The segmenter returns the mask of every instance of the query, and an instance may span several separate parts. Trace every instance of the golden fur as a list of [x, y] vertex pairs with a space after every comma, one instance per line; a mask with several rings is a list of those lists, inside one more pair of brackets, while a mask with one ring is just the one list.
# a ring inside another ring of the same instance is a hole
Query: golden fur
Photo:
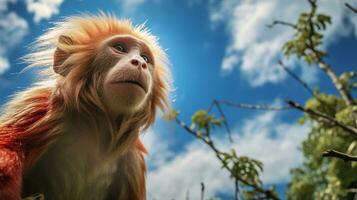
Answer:
[[[54, 143], [66, 133], [68, 117], [73, 115], [78, 116], [93, 127], [91, 135], [98, 140], [98, 145], [104, 147], [109, 160], [120, 160], [129, 155], [124, 166], [117, 166], [127, 169], [119, 173], [133, 173], [120, 183], [127, 185], [120, 188], [120, 199], [145, 200], [145, 184], [144, 180], [145, 166], [142, 155], [146, 151], [138, 138], [139, 132], [149, 127], [154, 121], [157, 107], [164, 109], [169, 106], [168, 99], [171, 78], [167, 65], [167, 58], [165, 53], [159, 45], [157, 39], [143, 25], [133, 26], [129, 20], [119, 20], [113, 16], [102, 13], [98, 15], [86, 15], [70, 17], [58, 23], [35, 42], [33, 46], [33, 52], [26, 56], [25, 60], [29, 63], [29, 67], [40, 67], [41, 76], [39, 81], [33, 86], [15, 95], [4, 108], [0, 121], [0, 148], [13, 149], [24, 157], [22, 161], [25, 172], [35, 165], [39, 157], [50, 144]], [[95, 66], [98, 45], [104, 39], [117, 34], [128, 34], [146, 42], [155, 56], [155, 65], [153, 77], [153, 89], [145, 107], [135, 113], [126, 116], [119, 122], [110, 118], [99, 94], [101, 83], [103, 78], [100, 66]], [[65, 77], [53, 72], [54, 54], [59, 48], [62, 52], [61, 56], [67, 57], [59, 64], [62, 69], [68, 68], [69, 72]], [[8, 194], [12, 199], [18, 199], [20, 194]], [[66, 41], [60, 38], [70, 38], [71, 42]], [[14, 187], [13, 193], [17, 191]], [[0, 188], [0, 198], [2, 193]]]

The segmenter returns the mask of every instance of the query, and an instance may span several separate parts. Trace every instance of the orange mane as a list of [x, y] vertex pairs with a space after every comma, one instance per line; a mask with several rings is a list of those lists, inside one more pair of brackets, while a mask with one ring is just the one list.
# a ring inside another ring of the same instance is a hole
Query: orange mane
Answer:
[[[24, 58], [29, 63], [29, 67], [39, 67], [41, 76], [39, 81], [33, 86], [15, 95], [4, 108], [3, 113], [0, 118], [0, 155], [2, 149], [14, 151], [19, 155], [25, 170], [31, 166], [49, 143], [61, 135], [66, 111], [76, 111], [92, 119], [93, 123], [99, 123], [93, 112], [99, 112], [104, 113], [101, 122], [106, 120], [113, 139], [112, 147], [122, 146], [126, 148], [131, 146], [142, 152], [139, 159], [140, 165], [136, 167], [140, 170], [129, 182], [138, 196], [127, 194], [145, 200], [145, 164], [142, 155], [148, 153], [138, 137], [139, 132], [149, 127], [154, 121], [157, 107], [163, 110], [169, 107], [168, 95], [170, 88], [171, 77], [169, 72], [166, 54], [158, 44], [158, 39], [149, 32], [143, 25], [133, 26], [129, 20], [119, 20], [112, 16], [101, 13], [97, 15], [89, 15], [70, 17], [58, 23], [35, 42], [31, 53]], [[115, 34], [129, 34], [145, 41], [155, 56], [155, 65], [153, 75], [153, 89], [146, 108], [126, 118], [119, 130], [115, 130], [114, 122], [106, 119], [105, 110], [98, 91], [100, 77], [91, 67], [96, 50], [101, 40]], [[67, 76], [62, 76], [53, 72], [54, 52], [59, 48], [68, 56], [62, 65], [75, 66]], [[66, 36], [72, 40], [74, 44], [59, 43], [59, 37]], [[9, 169], [0, 165], [0, 170]], [[19, 188], [14, 188], [12, 193], [16, 193]], [[124, 134], [130, 131], [134, 134]]]

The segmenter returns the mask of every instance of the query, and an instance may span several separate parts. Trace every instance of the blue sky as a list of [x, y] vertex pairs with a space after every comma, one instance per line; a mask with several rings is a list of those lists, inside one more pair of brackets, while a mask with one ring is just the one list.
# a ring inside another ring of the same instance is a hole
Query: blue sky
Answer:
[[[172, 101], [173, 106], [180, 111], [180, 118], [188, 123], [195, 110], [208, 108], [213, 99], [229, 100], [234, 102], [247, 103], [283, 104], [283, 99], [292, 99], [303, 104], [309, 96], [307, 92], [278, 67], [277, 62], [281, 55], [281, 45], [292, 36], [293, 31], [286, 27], [267, 28], [266, 25], [277, 19], [294, 22], [300, 12], [308, 8], [308, 4], [303, 1], [273, 0], [269, 1], [247, 0], [227, 0], [219, 1], [189, 0], [183, 1], [165, 0], [117, 0], [107, 1], [93, 0], [89, 1], [83, 0], [72, 1], [66, 0], [0, 0], [0, 104], [6, 102], [10, 95], [29, 86], [35, 79], [35, 71], [20, 72], [25, 66], [19, 58], [28, 53], [28, 46], [54, 22], [68, 16], [83, 12], [96, 13], [100, 10], [112, 13], [119, 17], [130, 18], [135, 24], [146, 23], [153, 33], [159, 37], [161, 45], [166, 49], [169, 56], [174, 80], [173, 84]], [[149, 166], [148, 179], [148, 199], [184, 199], [188, 191], [190, 198], [198, 200], [201, 180], [206, 183], [206, 197], [217, 195], [229, 200], [229, 195], [233, 193], [233, 183], [220, 168], [212, 153], [203, 145], [174, 124], [165, 122], [158, 117], [157, 123], [142, 137], [150, 152], [147, 161]], [[215, 137], [221, 149], [235, 148], [240, 155], [248, 155], [263, 161], [265, 168], [261, 178], [268, 184], [277, 184], [279, 191], [283, 193], [289, 178], [289, 168], [300, 165], [302, 160], [298, 147], [308, 132], [309, 127], [299, 125], [295, 122], [301, 114], [295, 111], [272, 112], [245, 110], [223, 107], [230, 125], [233, 130], [234, 144], [230, 144], [223, 130], [216, 133]], [[326, 30], [325, 47], [330, 52], [327, 61], [333, 65], [338, 73], [348, 70], [356, 70], [357, 56], [357, 16], [343, 6], [343, 2], [348, 2], [356, 7], [356, 1], [320, 0], [320, 10], [333, 15], [333, 25]], [[293, 58], [284, 60], [295, 72], [310, 84], [330, 93], [336, 92], [325, 76], [315, 66], [307, 66]]]

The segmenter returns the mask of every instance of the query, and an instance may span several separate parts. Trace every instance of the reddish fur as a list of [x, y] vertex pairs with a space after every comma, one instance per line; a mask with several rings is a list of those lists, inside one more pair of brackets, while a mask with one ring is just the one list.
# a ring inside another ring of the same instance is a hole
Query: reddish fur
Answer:
[[16, 150], [11, 150], [3, 146], [0, 146], [0, 189], [1, 187], [0, 194], [0, 199], [15, 200], [16, 200], [20, 199], [21, 185], [21, 180], [23, 169], [22, 170], [23, 162], [23, 155], [21, 151], [22, 150], [14, 151]]
[[[146, 42], [157, 59], [153, 76], [154, 87], [146, 108], [135, 114], [122, 126], [137, 134], [141, 128], [147, 129], [154, 121], [157, 107], [164, 109], [168, 106], [168, 96], [170, 75], [166, 65], [166, 55], [157, 42], [156, 37], [152, 36], [144, 26], [133, 27], [129, 21], [120, 21], [111, 16], [102, 15], [96, 16], [74, 17], [60, 23], [37, 41], [38, 52], [31, 53], [27, 59], [31, 66], [50, 67], [43, 70], [45, 76], [44, 80], [57, 81], [57, 85], [40, 84], [40, 87], [32, 87], [12, 99], [0, 121], [0, 200], [20, 200], [22, 177], [51, 142], [62, 133], [65, 110], [90, 111], [89, 105], [95, 105], [97, 109], [102, 107], [98, 102], [95, 94], [96, 88], [85, 90], [85, 78], [90, 72], [88, 66], [95, 53], [95, 48], [102, 39], [117, 34], [129, 34]], [[134, 147], [141, 154], [130, 158], [137, 171], [132, 174], [133, 179], [125, 189], [122, 199], [139, 200], [144, 200], [146, 195], [145, 186], [145, 176], [146, 168], [144, 158], [147, 151], [141, 141], [135, 134], [129, 141], [131, 151]], [[62, 72], [67, 66], [75, 67], [68, 76], [60, 76], [51, 70]], [[74, 44], [62, 43], [60, 39], [62, 35], [72, 37]], [[47, 51], [41, 49], [47, 48], [49, 43], [53, 46]], [[68, 83], [67, 87], [62, 86], [58, 86], [59, 83]], [[63, 60], [65, 56], [69, 57], [64, 64]], [[57, 55], [59, 49], [65, 53]], [[61, 59], [56, 61], [56, 55]], [[57, 64], [63, 67], [57, 69]], [[82, 94], [83, 90], [87, 93]]]
[[40, 129], [30, 132], [32, 126], [46, 116], [49, 111], [49, 94], [41, 94], [38, 96], [27, 100], [23, 102], [32, 105], [25, 113], [21, 113], [13, 116], [14, 120], [8, 124], [0, 126], [0, 174], [3, 176], [0, 176], [0, 199], [16, 200], [20, 199], [22, 175], [33, 161], [34, 161], [44, 148], [43, 148], [49, 141], [45, 133], [52, 127], [48, 126], [42, 126]]
[[[37, 158], [42, 152], [53, 137], [47, 135], [48, 131], [52, 128], [49, 124], [40, 127], [35, 130], [32, 130], [33, 125], [41, 121], [53, 108], [53, 104], [50, 103], [50, 94], [46, 93], [27, 100], [23, 103], [31, 103], [33, 106], [26, 112], [18, 116], [14, 116], [14, 120], [13, 123], [0, 126], [0, 199], [13, 200], [18, 200], [22, 198], [20, 197], [21, 191], [21, 185], [23, 173], [30, 168]], [[142, 172], [140, 195], [135, 197], [139, 199], [145, 199], [145, 178], [146, 166], [144, 160], [144, 154], [148, 154], [146, 149], [138, 137], [136, 144], [136, 148], [142, 153], [142, 162], [141, 164]], [[133, 197], [129, 197], [129, 199], [135, 199]]]

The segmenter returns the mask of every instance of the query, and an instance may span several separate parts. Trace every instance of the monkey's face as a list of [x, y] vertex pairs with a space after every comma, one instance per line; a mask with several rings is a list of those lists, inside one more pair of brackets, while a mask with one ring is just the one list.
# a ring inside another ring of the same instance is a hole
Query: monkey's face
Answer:
[[107, 67], [104, 77], [102, 92], [104, 102], [111, 113], [116, 115], [121, 114], [133, 113], [141, 108], [145, 105], [152, 90], [153, 84], [154, 58], [151, 51], [144, 41], [141, 40], [130, 35], [115, 35], [103, 41], [101, 45], [100, 51], [106, 55], [102, 58], [110, 59], [104, 62], [107, 63], [112, 63], [107, 66], [96, 66], [99, 67]]

